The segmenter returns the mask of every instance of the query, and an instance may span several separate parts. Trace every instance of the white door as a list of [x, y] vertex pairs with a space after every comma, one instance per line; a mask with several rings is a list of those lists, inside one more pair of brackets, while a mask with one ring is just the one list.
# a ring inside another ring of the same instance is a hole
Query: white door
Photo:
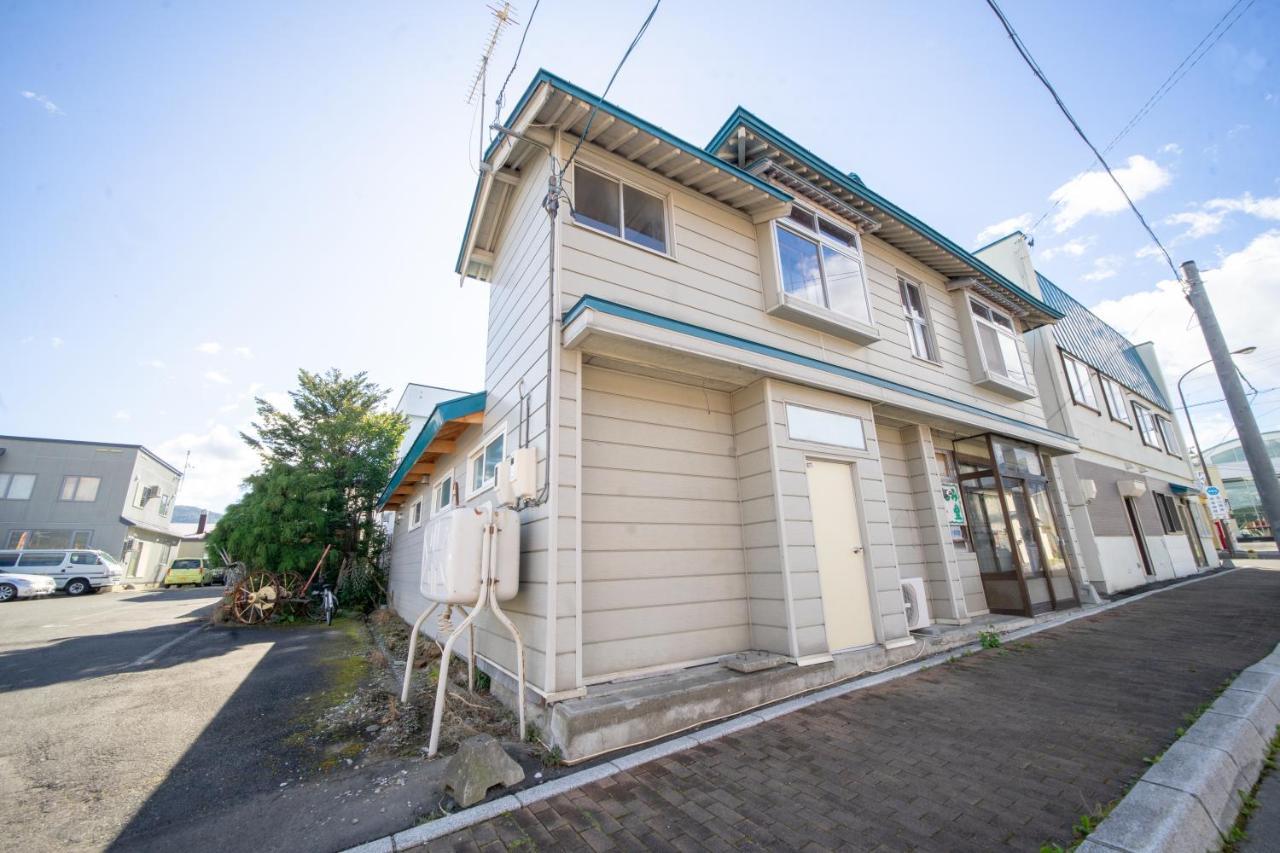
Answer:
[[832, 651], [875, 643], [861, 529], [854, 493], [851, 464], [806, 460], [807, 476], [828, 646]]

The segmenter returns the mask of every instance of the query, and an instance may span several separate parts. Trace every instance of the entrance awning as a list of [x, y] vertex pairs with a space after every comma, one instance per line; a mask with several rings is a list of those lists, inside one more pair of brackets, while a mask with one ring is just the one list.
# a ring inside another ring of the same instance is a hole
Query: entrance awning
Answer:
[[470, 425], [483, 423], [486, 393], [480, 392], [443, 402], [437, 405], [408, 450], [379, 499], [378, 506], [379, 510], [396, 511], [413, 491], [420, 478], [430, 475], [434, 470], [434, 464], [437, 459], [456, 450], [456, 440]]

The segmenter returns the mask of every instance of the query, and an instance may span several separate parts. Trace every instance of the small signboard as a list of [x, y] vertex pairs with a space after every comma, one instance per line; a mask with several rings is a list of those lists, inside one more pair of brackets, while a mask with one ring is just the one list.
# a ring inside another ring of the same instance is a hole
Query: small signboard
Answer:
[[1221, 494], [1221, 490], [1215, 486], [1209, 486], [1205, 491], [1209, 497], [1217, 497]]
[[1229, 502], [1217, 487], [1211, 487], [1206, 492], [1211, 516], [1216, 520], [1224, 521], [1230, 519], [1230, 509]]
[[967, 524], [958, 486], [954, 484], [942, 484], [942, 496], [949, 524], [955, 526], [962, 526]]

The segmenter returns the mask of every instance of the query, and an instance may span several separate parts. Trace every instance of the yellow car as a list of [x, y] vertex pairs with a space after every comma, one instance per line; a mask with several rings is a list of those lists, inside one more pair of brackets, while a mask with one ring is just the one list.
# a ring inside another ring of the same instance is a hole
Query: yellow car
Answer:
[[206, 584], [208, 578], [211, 574], [206, 560], [195, 558], [174, 559], [166, 573], [161, 585], [166, 588], [186, 584], [202, 586]]

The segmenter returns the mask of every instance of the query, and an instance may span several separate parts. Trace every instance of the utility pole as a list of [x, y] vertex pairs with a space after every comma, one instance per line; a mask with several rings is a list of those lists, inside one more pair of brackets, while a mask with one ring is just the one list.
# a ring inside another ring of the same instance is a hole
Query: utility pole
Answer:
[[1261, 500], [1263, 512], [1271, 528], [1273, 538], [1280, 546], [1280, 485], [1257, 424], [1247, 400], [1228, 347], [1194, 261], [1187, 261], [1181, 265], [1186, 284], [1186, 296], [1196, 314], [1218, 377], [1247, 462]]

